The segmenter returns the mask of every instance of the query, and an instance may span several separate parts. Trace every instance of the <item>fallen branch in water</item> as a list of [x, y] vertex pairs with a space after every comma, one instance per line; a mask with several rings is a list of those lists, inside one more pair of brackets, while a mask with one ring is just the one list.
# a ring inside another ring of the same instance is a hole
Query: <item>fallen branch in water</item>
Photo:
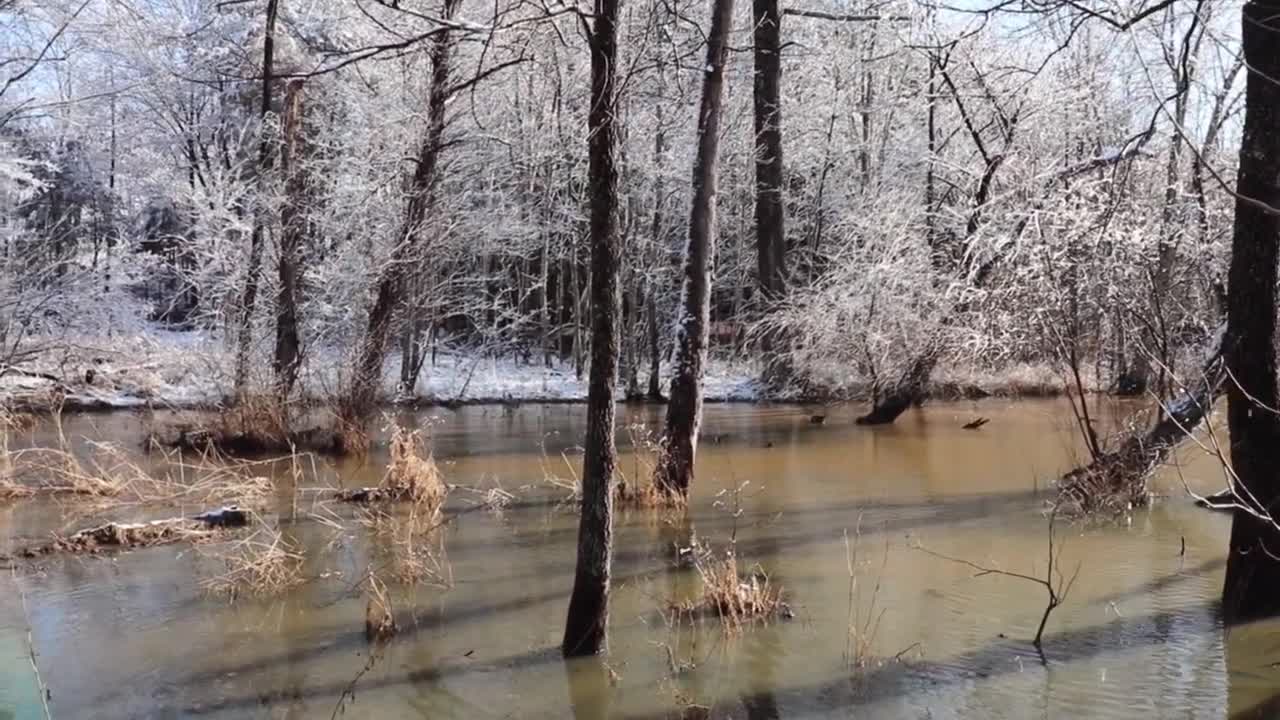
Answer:
[[1072, 514], [1081, 515], [1099, 512], [1125, 512], [1133, 507], [1145, 505], [1148, 500], [1146, 482], [1148, 474], [1159, 465], [1185, 440], [1190, 437], [1211, 411], [1215, 401], [1226, 388], [1227, 372], [1220, 339], [1202, 367], [1199, 380], [1192, 387], [1185, 387], [1182, 397], [1176, 401], [1160, 407], [1160, 418], [1149, 431], [1132, 435], [1113, 451], [1099, 454], [1093, 461], [1066, 474], [1060, 480], [1056, 507]]

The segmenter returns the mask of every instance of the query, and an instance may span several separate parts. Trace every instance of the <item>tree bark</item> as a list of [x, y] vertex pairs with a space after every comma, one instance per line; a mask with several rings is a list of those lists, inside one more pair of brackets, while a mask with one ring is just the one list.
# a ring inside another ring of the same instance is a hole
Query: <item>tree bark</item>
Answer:
[[259, 190], [247, 262], [245, 283], [241, 300], [234, 379], [234, 391], [237, 399], [242, 399], [246, 390], [248, 375], [249, 358], [252, 342], [252, 325], [259, 285], [259, 279], [263, 252], [265, 228], [265, 198], [272, 161], [265, 120], [271, 109], [271, 95], [274, 59], [274, 35], [280, 0], [267, 0], [263, 56], [261, 102], [259, 110], [260, 133], [257, 169]]
[[[1280, 404], [1276, 375], [1275, 328], [1277, 265], [1280, 218], [1273, 209], [1280, 206], [1280, 91], [1275, 80], [1280, 74], [1280, 0], [1252, 0], [1243, 7], [1242, 44], [1247, 72], [1245, 121], [1239, 159], [1232, 254], [1228, 280], [1228, 323], [1226, 355], [1232, 381], [1228, 388], [1228, 417], [1232, 464], [1239, 486], [1234, 488], [1248, 509], [1236, 509], [1233, 521], [1223, 597], [1223, 617], [1227, 626], [1280, 615], [1280, 534], [1273, 516], [1280, 494], [1276, 468], [1280, 463], [1280, 419], [1275, 410]], [[1250, 200], [1267, 204], [1272, 211], [1253, 205]]]
[[[780, 17], [778, 0], [753, 0], [754, 46], [753, 50], [754, 70], [753, 106], [755, 139], [755, 215], [758, 281], [764, 313], [785, 295], [785, 208], [783, 196], [784, 172], [781, 127], [781, 66]], [[786, 338], [772, 331], [761, 337], [761, 351], [765, 359], [764, 380], [766, 385], [776, 387], [790, 379], [790, 366], [785, 357]]]
[[[432, 69], [427, 112], [427, 125], [418, 151], [405, 214], [389, 264], [380, 274], [374, 303], [369, 312], [365, 333], [360, 345], [349, 385], [340, 410], [345, 421], [357, 426], [363, 425], [372, 409], [382, 378], [382, 368], [396, 307], [402, 303], [411, 268], [417, 261], [416, 253], [421, 252], [419, 237], [434, 203], [434, 188], [445, 126], [445, 114], [449, 91], [452, 32], [446, 25], [433, 40], [430, 53]], [[447, 21], [452, 18], [461, 4], [461, 0], [445, 0], [444, 16]]]
[[656, 296], [651, 286], [647, 290], [646, 310], [647, 324], [648, 352], [650, 364], [647, 385], [646, 398], [651, 402], [663, 403], [667, 399], [662, 395], [660, 383], [660, 370], [661, 362], [660, 341], [657, 314], [657, 307]]
[[617, 460], [614, 436], [616, 391], [619, 355], [618, 229], [616, 222], [618, 200], [617, 139], [617, 29], [621, 0], [595, 0], [593, 25], [589, 39], [591, 54], [591, 99], [588, 134], [590, 206], [592, 356], [588, 392], [588, 416], [582, 479], [582, 501], [574, 585], [568, 608], [562, 651], [566, 657], [600, 654], [606, 648], [612, 540], [613, 478]]
[[711, 281], [717, 231], [716, 216], [718, 185], [718, 149], [725, 59], [732, 18], [733, 0], [713, 0], [711, 28], [708, 35], [704, 82], [698, 126], [698, 145], [693, 174], [694, 195], [691, 211], [687, 244], [682, 269], [682, 296], [676, 328], [676, 352], [670, 399], [662, 442], [662, 454], [655, 472], [655, 484], [665, 492], [687, 496], [693, 472], [703, 404], [703, 378], [706, 363], [710, 317]]
[[282, 402], [287, 399], [296, 381], [301, 357], [301, 347], [298, 325], [297, 297], [301, 271], [299, 255], [306, 230], [306, 222], [304, 206], [308, 188], [307, 171], [302, 165], [305, 153], [305, 140], [303, 136], [304, 108], [304, 80], [295, 78], [287, 84], [283, 118], [284, 140], [281, 157], [281, 166], [285, 179], [285, 198], [281, 213], [281, 236], [277, 269], [279, 285], [276, 309], [277, 314], [274, 362], [278, 395]]

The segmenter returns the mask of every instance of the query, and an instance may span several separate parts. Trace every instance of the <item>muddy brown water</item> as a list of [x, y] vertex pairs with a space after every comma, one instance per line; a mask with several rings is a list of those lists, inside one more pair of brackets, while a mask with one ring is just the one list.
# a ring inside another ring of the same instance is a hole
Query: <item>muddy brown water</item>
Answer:
[[[469, 512], [447, 528], [445, 539], [453, 588], [391, 586], [401, 631], [370, 670], [359, 678], [345, 717], [498, 718], [662, 718], [702, 705], [716, 718], [1029, 718], [1223, 718], [1255, 710], [1279, 690], [1280, 631], [1265, 625], [1223, 633], [1217, 614], [1230, 518], [1193, 507], [1181, 484], [1212, 492], [1223, 482], [1218, 464], [1191, 446], [1156, 481], [1168, 498], [1120, 523], [1058, 526], [1059, 567], [1076, 581], [1047, 626], [1043, 662], [1029, 643], [1045, 604], [1045, 588], [936, 558], [918, 547], [1015, 572], [1044, 575], [1048, 524], [1042, 510], [1046, 485], [1082, 455], [1063, 400], [986, 401], [928, 405], [884, 429], [853, 426], [854, 408], [833, 411], [823, 426], [809, 422], [813, 408], [739, 405], [709, 406], [689, 525], [651, 512], [618, 512], [607, 664], [561, 661], [558, 650], [574, 564], [577, 518], [542, 481], [547, 472], [568, 476], [583, 432], [584, 408], [562, 405], [427, 411], [401, 419], [431, 425], [435, 451], [451, 483], [505, 487], [518, 497], [503, 513]], [[378, 541], [348, 517], [339, 532], [284, 498], [276, 509], [285, 534], [305, 549], [304, 571], [311, 580], [279, 598], [225, 600], [202, 591], [199, 583], [220, 570], [203, 548], [165, 546], [105, 557], [53, 558], [0, 581], [0, 718], [44, 718], [29, 651], [33, 649], [54, 718], [328, 718], [369, 657], [364, 634], [365, 598], [351, 588], [379, 552]], [[670, 599], [695, 591], [698, 577], [672, 561], [672, 547], [691, 536], [716, 549], [735, 537], [740, 561], [783, 587], [797, 617], [726, 637], [713, 621], [691, 626], [669, 620]], [[0, 539], [9, 548], [90, 522], [70, 504], [30, 501], [0, 507]], [[120, 413], [65, 418], [66, 437], [137, 444], [145, 428], [136, 414]], [[376, 452], [367, 464], [318, 465], [323, 481], [374, 482], [386, 458]], [[622, 407], [619, 424], [657, 426], [661, 409]], [[624, 449], [620, 465], [627, 477], [644, 470], [643, 459]], [[55, 438], [44, 426], [20, 443], [48, 444]], [[961, 425], [979, 414], [992, 420], [979, 431], [964, 431]], [[118, 508], [111, 515], [133, 520], [147, 511]], [[734, 487], [742, 487], [740, 514], [731, 512]], [[455, 491], [449, 507], [463, 508], [471, 499]], [[1107, 408], [1113, 421], [1129, 408]]]

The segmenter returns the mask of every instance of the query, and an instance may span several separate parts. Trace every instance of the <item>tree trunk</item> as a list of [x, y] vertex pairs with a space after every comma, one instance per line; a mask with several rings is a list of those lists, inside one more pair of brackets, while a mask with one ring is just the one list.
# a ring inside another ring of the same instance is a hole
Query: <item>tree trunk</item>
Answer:
[[733, 0], [713, 0], [711, 26], [707, 42], [706, 68], [698, 127], [698, 146], [693, 175], [694, 192], [687, 243], [683, 264], [682, 299], [676, 327], [676, 354], [669, 409], [666, 416], [661, 458], [655, 471], [655, 484], [665, 492], [687, 496], [693, 473], [703, 402], [702, 382], [706, 364], [710, 314], [711, 281], [716, 233], [716, 212], [718, 185], [718, 150], [725, 58], [732, 17]]
[[[658, 321], [657, 297], [654, 288], [655, 283], [653, 277], [646, 277], [644, 291], [645, 318], [649, 363], [646, 397], [650, 402], [665, 402], [660, 383], [661, 355]], [[657, 126], [654, 143], [654, 165], [657, 170], [654, 191], [654, 210], [651, 222], [651, 234], [655, 257], [660, 260], [666, 256], [665, 249], [663, 211], [665, 197], [664, 176], [661, 171], [666, 139], [662, 108], [657, 108]], [[660, 65], [658, 77], [662, 77]]]
[[[781, 101], [780, 14], [777, 0], [753, 0], [754, 48], [754, 94], [753, 99], [755, 142], [755, 216], [758, 275], [762, 311], [767, 313], [785, 295], [785, 208], [783, 196], [784, 172], [781, 127]], [[761, 351], [765, 359], [764, 380], [767, 386], [776, 387], [788, 381], [791, 375], [790, 365], [786, 359], [786, 338], [775, 332], [766, 332], [761, 339]]]
[[648, 287], [646, 304], [648, 348], [650, 363], [646, 395], [649, 402], [665, 402], [666, 398], [662, 395], [660, 379], [661, 356], [656, 297], [652, 287]]
[[[371, 412], [382, 378], [382, 366], [391, 332], [394, 309], [402, 303], [411, 268], [417, 261], [419, 237], [434, 202], [433, 192], [442, 145], [450, 76], [449, 69], [452, 32], [446, 27], [434, 38], [431, 48], [432, 73], [428, 99], [427, 124], [417, 157], [404, 219], [389, 263], [380, 275], [374, 303], [370, 312], [341, 411], [345, 421], [360, 426]], [[461, 0], [445, 0], [444, 18], [451, 19], [461, 4]]]
[[[1228, 388], [1228, 418], [1232, 466], [1239, 484], [1234, 489], [1249, 509], [1237, 509], [1233, 520], [1223, 597], [1223, 617], [1227, 626], [1280, 615], [1280, 532], [1272, 515], [1280, 498], [1276, 467], [1280, 465], [1280, 419], [1274, 410], [1280, 403], [1276, 377], [1275, 326], [1278, 241], [1280, 237], [1280, 219], [1275, 210], [1280, 204], [1280, 89], [1274, 79], [1280, 76], [1280, 0], [1250, 0], [1243, 9], [1242, 44], [1247, 72], [1245, 121], [1239, 159], [1232, 254], [1228, 280], [1228, 323], [1226, 355], [1232, 381]], [[1271, 209], [1260, 208], [1252, 202], [1266, 203]]]
[[252, 343], [252, 324], [258, 291], [260, 270], [262, 262], [265, 228], [265, 200], [272, 163], [269, 140], [265, 120], [270, 111], [274, 53], [274, 33], [278, 12], [279, 0], [267, 0], [262, 73], [262, 94], [259, 112], [260, 133], [257, 171], [258, 195], [247, 263], [245, 283], [241, 300], [234, 379], [234, 392], [237, 399], [244, 398], [248, 377], [249, 356]]
[[614, 436], [619, 333], [617, 324], [619, 251], [616, 221], [618, 181], [615, 153], [617, 142], [617, 26], [621, 0], [595, 0], [593, 29], [590, 34], [591, 64], [591, 98], [588, 140], [589, 155], [592, 333], [587, 425], [582, 480], [582, 501], [574, 585], [568, 609], [562, 652], [567, 657], [599, 654], [607, 647], [608, 602], [611, 565], [613, 477], [617, 460]]
[[307, 193], [307, 169], [301, 166], [305, 153], [305, 140], [303, 136], [304, 108], [304, 81], [296, 78], [287, 84], [283, 118], [284, 140], [281, 157], [281, 165], [285, 180], [285, 200], [281, 212], [281, 235], [278, 264], [278, 282], [276, 337], [274, 361], [278, 395], [282, 402], [287, 399], [297, 378], [301, 354], [301, 349], [298, 326], [297, 297], [301, 272], [299, 255], [306, 228], [304, 204]]

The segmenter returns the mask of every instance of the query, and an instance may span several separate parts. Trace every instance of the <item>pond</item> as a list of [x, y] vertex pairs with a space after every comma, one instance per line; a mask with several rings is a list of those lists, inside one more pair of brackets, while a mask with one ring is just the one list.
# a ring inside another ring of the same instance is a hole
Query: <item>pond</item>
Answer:
[[[386, 550], [346, 507], [322, 515], [292, 492], [281, 491], [270, 518], [303, 554], [304, 583], [278, 597], [226, 599], [201, 586], [220, 566], [206, 546], [170, 545], [105, 556], [51, 557], [4, 574], [0, 602], [0, 717], [44, 718], [33, 654], [53, 717], [245, 718], [378, 717], [475, 718], [847, 717], [892, 718], [1160, 717], [1219, 718], [1253, 709], [1275, 693], [1280, 635], [1266, 625], [1224, 633], [1217, 612], [1231, 518], [1194, 507], [1181, 483], [1209, 493], [1223, 485], [1218, 463], [1192, 444], [1155, 481], [1164, 498], [1119, 523], [1054, 523], [1058, 566], [1071, 590], [1047, 623], [1042, 659], [1030, 642], [1046, 606], [1046, 589], [1035, 582], [977, 571], [939, 555], [1042, 578], [1050, 550], [1045, 488], [1084, 456], [1065, 400], [989, 400], [928, 405], [881, 429], [854, 426], [854, 408], [833, 410], [824, 424], [811, 422], [813, 407], [709, 405], [688, 518], [647, 510], [619, 510], [616, 520], [610, 648], [606, 662], [563, 662], [558, 651], [575, 562], [576, 511], [545, 478], [578, 472], [585, 417], [583, 406], [470, 407], [405, 414], [400, 421], [429, 427], [434, 453], [449, 483], [503, 488], [515, 497], [503, 510], [465, 512], [442, 529], [447, 587], [389, 585], [400, 633], [370, 661], [361, 578]], [[670, 611], [672, 601], [697, 590], [697, 571], [674, 559], [692, 537], [715, 554], [734, 541], [739, 563], [782, 587], [796, 617], [725, 633], [715, 619], [679, 623]], [[5, 551], [100, 520], [71, 501], [30, 500], [0, 507]], [[121, 413], [65, 417], [63, 431], [73, 444], [104, 440], [137, 449], [150, 419]], [[387, 461], [384, 441], [365, 462], [308, 463], [305, 482], [375, 483]], [[620, 441], [659, 427], [661, 408], [619, 406]], [[643, 473], [650, 456], [623, 449], [620, 466], [627, 478]], [[51, 445], [57, 438], [46, 424], [19, 442]], [[464, 510], [480, 496], [454, 490], [447, 509]], [[152, 511], [124, 506], [107, 514], [128, 521]], [[961, 428], [977, 415], [991, 418], [979, 431]], [[1122, 418], [1131, 406], [1115, 405], [1106, 416]]]

